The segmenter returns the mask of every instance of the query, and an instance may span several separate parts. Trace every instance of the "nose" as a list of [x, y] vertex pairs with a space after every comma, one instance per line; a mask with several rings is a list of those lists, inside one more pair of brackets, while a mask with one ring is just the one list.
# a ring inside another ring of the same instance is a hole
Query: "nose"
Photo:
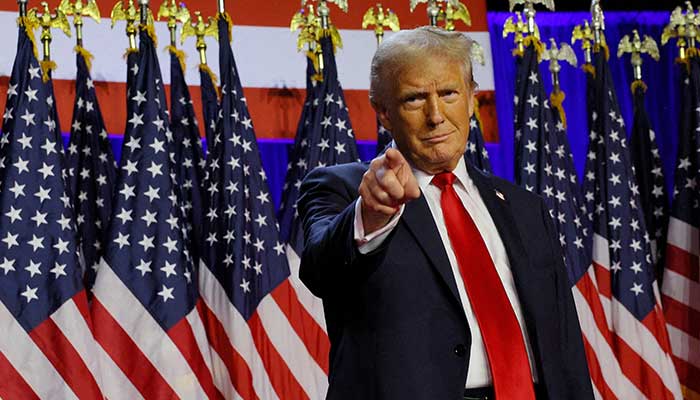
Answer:
[[432, 126], [436, 126], [444, 122], [444, 118], [443, 114], [442, 105], [439, 96], [429, 96], [426, 105], [427, 109], [426, 111], [428, 124]]

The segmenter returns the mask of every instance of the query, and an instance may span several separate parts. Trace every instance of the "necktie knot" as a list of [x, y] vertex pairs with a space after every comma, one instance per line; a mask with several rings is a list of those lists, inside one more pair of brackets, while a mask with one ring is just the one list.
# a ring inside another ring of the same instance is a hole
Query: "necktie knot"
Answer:
[[456, 178], [456, 176], [451, 172], [441, 172], [443, 173], [436, 174], [431, 181], [433, 185], [437, 186], [441, 191], [447, 187], [452, 185]]

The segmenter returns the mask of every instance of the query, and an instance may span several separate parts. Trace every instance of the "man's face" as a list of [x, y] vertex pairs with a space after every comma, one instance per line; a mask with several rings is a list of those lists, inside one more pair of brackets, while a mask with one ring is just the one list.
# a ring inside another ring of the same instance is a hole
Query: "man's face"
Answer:
[[398, 148], [405, 157], [417, 168], [431, 174], [453, 170], [464, 153], [469, 132], [469, 121], [473, 111], [473, 92], [460, 63], [452, 61], [446, 58], [433, 56], [411, 62], [399, 70], [393, 85], [388, 84], [389, 92], [384, 94], [386, 100], [384, 105], [375, 105], [381, 124], [391, 131]]

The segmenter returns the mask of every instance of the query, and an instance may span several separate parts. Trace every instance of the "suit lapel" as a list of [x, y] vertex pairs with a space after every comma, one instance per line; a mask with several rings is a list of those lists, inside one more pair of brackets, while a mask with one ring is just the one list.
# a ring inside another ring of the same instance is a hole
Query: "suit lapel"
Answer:
[[457, 303], [462, 308], [453, 272], [443, 244], [425, 197], [421, 193], [421, 197], [413, 201], [407, 203], [401, 218], [409, 231], [413, 236], [416, 242], [423, 250], [448, 287]]

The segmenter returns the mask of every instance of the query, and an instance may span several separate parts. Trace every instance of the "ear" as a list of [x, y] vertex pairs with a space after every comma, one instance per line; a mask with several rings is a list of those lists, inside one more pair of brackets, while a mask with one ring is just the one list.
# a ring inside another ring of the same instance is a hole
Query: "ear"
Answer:
[[389, 117], [389, 113], [388, 108], [375, 102], [371, 102], [372, 106], [376, 113], [377, 117], [384, 128], [390, 131], [392, 130], [391, 126], [391, 122]]

